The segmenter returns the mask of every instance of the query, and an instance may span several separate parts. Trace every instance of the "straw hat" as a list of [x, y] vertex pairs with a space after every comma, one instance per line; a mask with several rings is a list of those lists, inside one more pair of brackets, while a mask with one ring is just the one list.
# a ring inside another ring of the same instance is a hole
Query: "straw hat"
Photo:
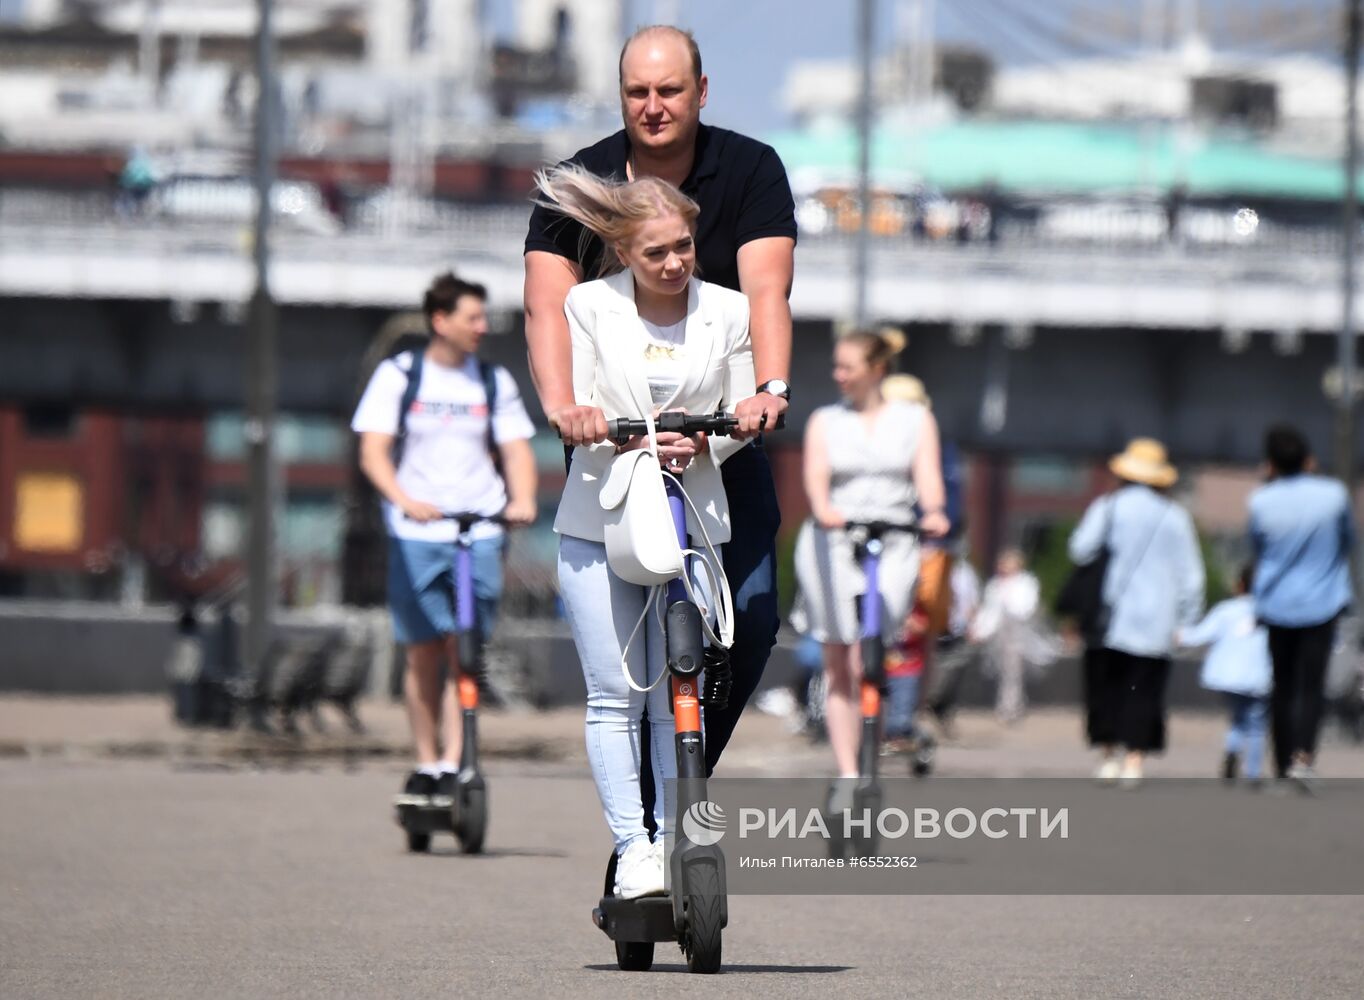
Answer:
[[1112, 458], [1108, 467], [1122, 479], [1159, 488], [1167, 488], [1178, 480], [1178, 472], [1168, 461], [1166, 449], [1160, 442], [1150, 438], [1138, 438], [1131, 441], [1124, 452]]
[[882, 381], [881, 391], [884, 398], [890, 400], [921, 404], [927, 408], [931, 409], [931, 400], [927, 393], [923, 382], [917, 377], [906, 374], [895, 374], [887, 377]]

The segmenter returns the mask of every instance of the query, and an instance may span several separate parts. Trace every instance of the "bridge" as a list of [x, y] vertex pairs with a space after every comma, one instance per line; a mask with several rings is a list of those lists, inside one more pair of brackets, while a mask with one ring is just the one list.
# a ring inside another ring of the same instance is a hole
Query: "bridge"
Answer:
[[[1182, 455], [1218, 460], [1253, 461], [1264, 422], [1277, 416], [1305, 423], [1325, 454], [1330, 418], [1324, 391], [1340, 317], [1338, 238], [1329, 231], [1262, 227], [1253, 240], [1060, 240], [1022, 224], [1002, 227], [996, 241], [964, 242], [880, 238], [873, 242], [869, 298], [871, 315], [907, 328], [911, 343], [903, 365], [926, 378], [945, 423], [968, 448], [1091, 454], [1117, 447], [1131, 433], [1158, 433]], [[0, 398], [88, 399], [112, 405], [238, 408], [243, 395], [244, 305], [251, 292], [250, 236], [246, 221], [121, 216], [107, 195], [56, 196], [5, 192], [0, 210]], [[281, 305], [281, 405], [287, 409], [347, 413], [365, 348], [391, 311], [414, 308], [433, 273], [448, 267], [488, 285], [496, 333], [486, 349], [527, 383], [521, 327], [521, 246], [528, 211], [520, 207], [441, 207], [393, 203], [363, 206], [343, 228], [317, 226], [301, 212], [280, 215], [271, 286]], [[826, 375], [830, 324], [849, 313], [853, 298], [852, 245], [846, 236], [802, 238], [792, 299], [796, 327], [796, 422], [834, 395]]]
[[[872, 315], [894, 322], [1001, 323], [1051, 326], [1304, 331], [1335, 329], [1340, 321], [1338, 239], [1319, 229], [1256, 231], [1252, 240], [1232, 241], [1098, 238], [1090, 241], [1050, 238], [1033, 226], [1006, 223], [997, 242], [916, 241], [907, 237], [873, 239], [868, 295]], [[246, 203], [238, 219], [150, 216], [121, 217], [107, 194], [66, 196], [4, 191], [0, 196], [0, 296], [160, 300], [189, 304], [243, 304], [252, 291], [251, 236]], [[284, 209], [273, 242], [272, 291], [282, 304], [403, 309], [415, 303], [435, 270], [452, 266], [488, 285], [494, 310], [517, 313], [521, 306], [521, 253], [529, 207], [455, 207], [393, 201], [367, 206], [343, 230], [299, 195]], [[801, 238], [791, 307], [798, 318], [817, 320], [844, 317], [853, 302], [852, 243], [847, 236]]]

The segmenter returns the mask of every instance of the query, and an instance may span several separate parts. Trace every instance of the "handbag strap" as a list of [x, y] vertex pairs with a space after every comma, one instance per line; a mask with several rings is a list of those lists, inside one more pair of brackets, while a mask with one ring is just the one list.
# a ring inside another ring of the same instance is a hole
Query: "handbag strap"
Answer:
[[[687, 507], [691, 510], [701, 534], [704, 551], [693, 549], [684, 549], [684, 556], [691, 555], [700, 560], [708, 575], [716, 605], [716, 615], [719, 634], [712, 630], [706, 618], [702, 617], [703, 628], [712, 643], [728, 648], [733, 644], [734, 613], [731, 592], [721, 559], [706, 529], [704, 521], [679, 479], [670, 472], [664, 471], [664, 476], [674, 481]], [[682, 581], [690, 599], [699, 606], [688, 575], [684, 573]]]
[[[1152, 543], [1164, 518], [1173, 502], [1165, 500], [1160, 512], [1147, 535], [1140, 553], [1129, 569], [1125, 577], [1123, 585], [1119, 588], [1118, 593], [1122, 593], [1130, 583], [1149, 550]], [[1116, 505], [1117, 494], [1115, 493], [1112, 498], [1109, 514], [1110, 532], [1112, 527], [1113, 515], [1113, 509]]]
[[[689, 600], [705, 611], [688, 572], [689, 560], [693, 556], [706, 575], [715, 604], [717, 630], [712, 628], [705, 612], [700, 616], [703, 631], [712, 644], [728, 649], [733, 643], [734, 625], [733, 599], [722, 561], [695, 505], [678, 477], [664, 470], [660, 470], [664, 476], [675, 483], [684, 502], [694, 516], [702, 537], [702, 549], [686, 548], [682, 550], [684, 568], [680, 580]], [[667, 585], [659, 584], [650, 588], [639, 616], [622, 650], [621, 669], [628, 686], [634, 691], [647, 694], [660, 685], [669, 674], [665, 669], [653, 683], [642, 686], [635, 681], [629, 669], [628, 652], [649, 613], [653, 611], [663, 627], [663, 606]], [[649, 431], [651, 451], [657, 461], [657, 444], [653, 415], [646, 415], [646, 425]]]

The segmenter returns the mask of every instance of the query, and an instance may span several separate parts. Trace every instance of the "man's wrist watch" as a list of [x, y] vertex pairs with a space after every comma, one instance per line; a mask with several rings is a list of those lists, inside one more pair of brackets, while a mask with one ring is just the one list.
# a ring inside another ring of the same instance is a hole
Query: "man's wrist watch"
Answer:
[[757, 393], [765, 393], [780, 397], [789, 402], [791, 392], [789, 383], [783, 379], [771, 379], [763, 383], [757, 387]]

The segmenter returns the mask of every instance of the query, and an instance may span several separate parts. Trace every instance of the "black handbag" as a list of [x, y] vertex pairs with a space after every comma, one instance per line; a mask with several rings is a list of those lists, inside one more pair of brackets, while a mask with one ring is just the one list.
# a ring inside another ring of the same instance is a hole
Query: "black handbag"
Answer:
[[1082, 636], [1089, 645], [1101, 645], [1106, 635], [1111, 617], [1111, 609], [1104, 599], [1104, 585], [1112, 553], [1110, 542], [1112, 526], [1114, 499], [1109, 496], [1104, 541], [1098, 552], [1089, 562], [1074, 566], [1062, 586], [1055, 600], [1054, 609], [1058, 616], [1074, 619]]
[[[1074, 618], [1087, 645], [1100, 647], [1104, 642], [1111, 622], [1112, 608], [1104, 599], [1105, 580], [1112, 554], [1111, 536], [1116, 494], [1112, 494], [1109, 499], [1103, 545], [1091, 562], [1073, 568], [1056, 599], [1055, 608], [1058, 615]], [[1143, 560], [1171, 504], [1167, 501], [1150, 530], [1137, 558], [1119, 589], [1119, 593], [1124, 591]]]

